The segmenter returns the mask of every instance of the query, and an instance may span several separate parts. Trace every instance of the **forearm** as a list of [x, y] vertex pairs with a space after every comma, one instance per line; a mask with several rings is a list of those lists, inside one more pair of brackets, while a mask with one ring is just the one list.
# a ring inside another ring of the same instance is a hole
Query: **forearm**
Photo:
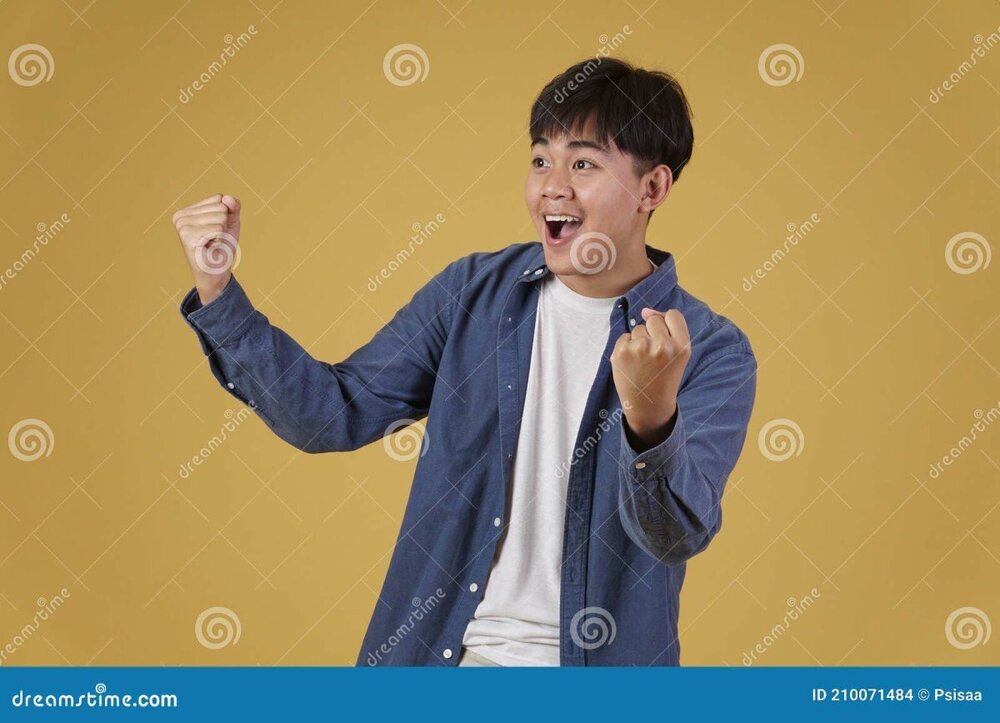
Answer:
[[186, 296], [181, 308], [186, 321], [195, 329], [214, 376], [229, 393], [252, 408], [279, 437], [297, 448], [308, 452], [352, 450], [382, 436], [389, 423], [376, 418], [387, 410], [373, 408], [365, 384], [334, 365], [314, 359], [302, 346], [253, 307], [240, 285], [233, 279], [210, 304], [202, 305], [197, 287]]
[[720, 525], [719, 505], [714, 486], [700, 472], [688, 452], [681, 414], [677, 411], [668, 423], [666, 431], [662, 428], [657, 434], [663, 437], [657, 441], [651, 436], [634, 447], [630, 439], [637, 437], [624, 420], [622, 433], [623, 455], [619, 485], [620, 517], [628, 535], [649, 554], [666, 564], [679, 564], [706, 548]]

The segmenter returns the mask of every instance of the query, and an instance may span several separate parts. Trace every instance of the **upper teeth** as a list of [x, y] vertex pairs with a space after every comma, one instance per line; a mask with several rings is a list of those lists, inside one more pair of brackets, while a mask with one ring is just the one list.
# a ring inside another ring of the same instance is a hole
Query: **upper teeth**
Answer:
[[545, 215], [545, 220], [548, 221], [576, 222], [578, 222], [580, 219], [574, 216], [566, 215]]

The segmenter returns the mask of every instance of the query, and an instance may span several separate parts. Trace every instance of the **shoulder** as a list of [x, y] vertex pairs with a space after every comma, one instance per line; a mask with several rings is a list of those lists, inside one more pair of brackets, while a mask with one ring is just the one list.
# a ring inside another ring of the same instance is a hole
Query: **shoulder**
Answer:
[[492, 298], [502, 293], [522, 274], [544, 262], [544, 252], [539, 242], [525, 242], [511, 244], [498, 250], [472, 252], [460, 257], [449, 263], [443, 273], [447, 276], [449, 285], [454, 295], [488, 295]]
[[544, 260], [544, 253], [540, 242], [532, 241], [511, 244], [495, 251], [478, 251], [469, 253], [448, 264], [456, 275], [456, 280], [462, 285], [475, 281], [479, 277], [486, 275], [516, 275], [529, 269], [533, 264], [540, 263]]

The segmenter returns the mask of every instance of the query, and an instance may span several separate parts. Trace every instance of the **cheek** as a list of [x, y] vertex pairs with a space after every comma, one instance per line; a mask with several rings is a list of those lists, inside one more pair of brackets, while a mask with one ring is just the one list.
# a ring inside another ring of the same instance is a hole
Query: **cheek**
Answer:
[[603, 184], [585, 190], [581, 189], [578, 196], [587, 214], [596, 219], [600, 219], [602, 224], [614, 223], [621, 212], [621, 189], [616, 184], [612, 187]]
[[627, 233], [630, 214], [637, 204], [620, 185], [610, 179], [611, 186], [604, 184], [587, 190], [585, 195], [582, 191], [579, 196], [590, 221], [597, 229], [615, 238]]
[[538, 180], [534, 175], [529, 173], [525, 180], [524, 191], [524, 198], [527, 206], [531, 211], [539, 198]]

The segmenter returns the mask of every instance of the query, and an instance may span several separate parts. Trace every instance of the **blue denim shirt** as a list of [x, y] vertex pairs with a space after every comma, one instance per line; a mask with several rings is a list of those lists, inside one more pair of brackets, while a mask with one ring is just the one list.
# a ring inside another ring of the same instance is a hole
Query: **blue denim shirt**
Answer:
[[[254, 410], [277, 436], [308, 453], [354, 450], [426, 416], [425, 431], [405, 514], [385, 580], [357, 660], [357, 665], [457, 665], [466, 628], [484, 593], [494, 554], [508, 523], [506, 507], [529, 370], [539, 283], [549, 274], [540, 242], [525, 242], [493, 252], [474, 252], [445, 266], [362, 347], [337, 364], [317, 360], [253, 306], [234, 276], [220, 295], [204, 307], [193, 288], [181, 302], [181, 314], [197, 334], [213, 374], [228, 392]], [[603, 357], [587, 398], [573, 458], [566, 466], [567, 484], [560, 598], [560, 665], [679, 665], [679, 598], [688, 559], [705, 549], [720, 528], [722, 491], [742, 449], [756, 390], [756, 360], [747, 337], [737, 326], [679, 287], [672, 254], [646, 245], [646, 252], [659, 267], [621, 296], [612, 311], [611, 327]], [[625, 434], [622, 407], [611, 377], [610, 355], [618, 336], [641, 322], [643, 306], [682, 311], [692, 338], [692, 352], [681, 382], [674, 425], [664, 442], [643, 451], [634, 449]]]

